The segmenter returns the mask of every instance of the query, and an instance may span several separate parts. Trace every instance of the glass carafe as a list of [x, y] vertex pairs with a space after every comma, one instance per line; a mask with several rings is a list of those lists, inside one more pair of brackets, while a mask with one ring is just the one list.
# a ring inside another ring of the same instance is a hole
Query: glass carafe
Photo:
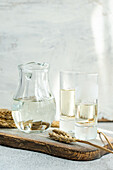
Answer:
[[48, 73], [49, 64], [45, 63], [38, 63], [32, 62], [24, 65], [20, 65], [18, 66], [19, 72], [19, 78], [20, 76], [17, 92], [13, 99], [12, 114], [15, 123], [18, 129], [25, 132], [32, 132], [30, 131], [42, 132], [49, 127], [49, 126], [54, 119], [54, 118], [56, 111], [55, 99], [51, 91], [49, 86]]

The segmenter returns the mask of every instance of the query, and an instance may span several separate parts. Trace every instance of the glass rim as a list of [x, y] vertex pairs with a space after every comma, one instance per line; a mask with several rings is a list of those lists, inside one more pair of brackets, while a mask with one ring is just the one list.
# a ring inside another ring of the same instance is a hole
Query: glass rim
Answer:
[[70, 71], [64, 71], [60, 70], [60, 74], [69, 74], [82, 75], [89, 75], [90, 77], [90, 75], [94, 76], [98, 76], [98, 73], [96, 72], [92, 73], [94, 72], [90, 73], [86, 72], [82, 72]]
[[[38, 70], [38, 71], [47, 70], [49, 68], [49, 64], [45, 62], [31, 62], [24, 64], [20, 64], [18, 65], [18, 69], [22, 70], [26, 69], [24, 70], [30, 70], [32, 71], [35, 70], [33, 71]], [[34, 68], [33, 69], [33, 67], [34, 67]]]

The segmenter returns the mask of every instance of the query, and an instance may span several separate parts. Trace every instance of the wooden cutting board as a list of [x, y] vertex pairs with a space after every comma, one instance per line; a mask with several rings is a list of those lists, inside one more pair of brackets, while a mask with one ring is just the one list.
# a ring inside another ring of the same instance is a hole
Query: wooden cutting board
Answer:
[[[78, 143], [68, 144], [62, 143], [49, 139], [48, 135], [48, 131], [45, 132], [40, 134], [34, 133], [27, 134], [19, 131], [16, 129], [0, 129], [0, 144], [2, 145], [20, 149], [30, 150], [33, 151], [40, 152], [55, 156], [72, 160], [82, 161], [86, 161], [93, 160], [99, 158], [104, 155], [108, 153], [104, 151], [96, 148], [92, 146], [85, 144]], [[93, 140], [89, 140], [92, 142], [99, 145], [103, 146], [108, 147], [107, 143], [106, 143], [103, 138], [103, 142], [98, 135], [97, 139]], [[109, 139], [113, 144], [113, 138], [109, 137]]]

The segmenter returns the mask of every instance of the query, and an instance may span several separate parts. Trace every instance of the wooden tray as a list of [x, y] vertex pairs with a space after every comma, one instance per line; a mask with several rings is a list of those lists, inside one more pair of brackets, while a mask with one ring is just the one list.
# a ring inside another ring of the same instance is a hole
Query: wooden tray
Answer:
[[102, 118], [97, 121], [99, 122], [113, 122], [113, 120], [109, 120], [104, 118]]
[[[16, 129], [0, 129], [0, 144], [3, 145], [11, 147], [20, 149], [24, 149], [38, 152], [42, 152], [47, 154], [55, 156], [72, 160], [85, 161], [93, 160], [99, 158], [104, 155], [108, 153], [104, 151], [96, 148], [89, 145], [78, 143], [74, 144], [66, 144], [51, 140], [48, 136], [48, 131], [45, 132], [40, 134], [34, 133], [27, 134], [19, 131]], [[98, 138], [94, 140], [91, 140], [91, 142], [103, 146], [108, 147], [107, 143], [103, 140], [103, 141], [98, 137]], [[113, 144], [113, 138], [109, 137], [109, 139]]]

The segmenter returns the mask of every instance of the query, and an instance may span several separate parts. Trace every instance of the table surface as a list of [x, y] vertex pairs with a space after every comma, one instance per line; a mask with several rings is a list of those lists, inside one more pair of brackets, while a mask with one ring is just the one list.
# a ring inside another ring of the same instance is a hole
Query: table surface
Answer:
[[[46, 154], [29, 151], [17, 149], [1, 146], [0, 147], [0, 170], [23, 170], [36, 170], [34, 169], [43, 170], [61, 170], [59, 169], [72, 170], [74, 169], [79, 170], [89, 170], [87, 169], [93, 170], [102, 168], [102, 170], [113, 170], [113, 154], [108, 154], [99, 159], [92, 161], [84, 161], [86, 162], [80, 161], [73, 161], [55, 157], [51, 156]], [[113, 123], [100, 123], [99, 122], [98, 127], [109, 131], [110, 134], [108, 135], [113, 136]]]

